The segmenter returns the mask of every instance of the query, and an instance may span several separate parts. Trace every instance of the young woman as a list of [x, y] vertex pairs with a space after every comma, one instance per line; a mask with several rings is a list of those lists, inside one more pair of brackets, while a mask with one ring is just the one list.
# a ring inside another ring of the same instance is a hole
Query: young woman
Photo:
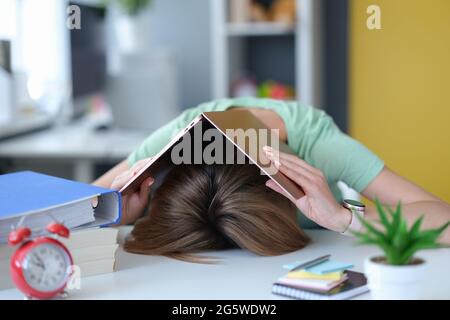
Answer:
[[[124, 161], [98, 179], [94, 184], [119, 189], [145, 164], [148, 158], [156, 154], [169, 142], [172, 135], [176, 134], [198, 115], [206, 111], [225, 111], [231, 108], [244, 108], [249, 110], [269, 128], [279, 130], [280, 138], [288, 144], [297, 155], [277, 154], [279, 160], [276, 164], [280, 171], [302, 187], [306, 195], [299, 199], [288, 198], [301, 212], [299, 216], [299, 224], [304, 227], [319, 225], [330, 230], [341, 233], [345, 232], [355, 220], [351, 210], [341, 205], [343, 199], [336, 182], [342, 181], [372, 201], [377, 198], [385, 205], [394, 206], [401, 200], [404, 213], [409, 224], [424, 213], [423, 228], [439, 227], [450, 220], [450, 205], [389, 169], [378, 157], [360, 143], [340, 131], [330, 117], [324, 112], [301, 103], [251, 98], [226, 99], [205, 103], [185, 111], [181, 115], [153, 133]], [[185, 168], [174, 173], [175, 177], [173, 181], [166, 181], [168, 185], [151, 199], [150, 214], [135, 226], [135, 241], [130, 242], [128, 247], [133, 251], [166, 254], [190, 251], [180, 248], [201, 248], [194, 243], [209, 240], [205, 235], [201, 237], [194, 232], [191, 239], [192, 247], [186, 246], [186, 242], [175, 244], [165, 250], [152, 246], [144, 250], [141, 244], [151, 242], [150, 238], [162, 240], [158, 233], [170, 231], [170, 222], [182, 220], [183, 212], [173, 209], [183, 207], [184, 192], [189, 184], [197, 184], [200, 189], [213, 180], [212, 176], [201, 181], [197, 176], [199, 172], [194, 169], [187, 172]], [[307, 239], [300, 230], [293, 231], [292, 226], [287, 227], [277, 218], [277, 222], [258, 220], [258, 231], [273, 235], [269, 242], [258, 239], [255, 230], [245, 229], [248, 225], [237, 219], [233, 221], [241, 239], [245, 233], [253, 238], [243, 243], [230, 232], [225, 232], [217, 222], [212, 224], [216, 231], [231, 243], [250, 249], [258, 243], [265, 248], [252, 251], [262, 254], [276, 254], [299, 248], [306, 244]], [[123, 198], [123, 224], [134, 223], [143, 213], [148, 204], [148, 195], [154, 179], [149, 178], [141, 184], [139, 192]], [[266, 202], [257, 195], [259, 191], [236, 198], [233, 207], [244, 209], [256, 199], [265, 205], [275, 200], [272, 193]], [[272, 251], [268, 243], [277, 237], [283, 238], [284, 244], [278, 250]], [[189, 208], [192, 215], [200, 214], [208, 216], [208, 212], [219, 216], [219, 212]], [[376, 211], [372, 208], [366, 208], [365, 217], [369, 219], [377, 219]], [[450, 228], [448, 228], [439, 240], [443, 243], [450, 243]], [[265, 185], [276, 193], [284, 193], [268, 179]], [[199, 196], [201, 205], [211, 205], [213, 198]], [[293, 244], [286, 240], [286, 233], [291, 237], [297, 237], [300, 241]], [[267, 155], [274, 158], [276, 150], [266, 149]], [[180, 218], [164, 219], [175, 212], [179, 213]], [[180, 203], [169, 205], [158, 203], [170, 200]], [[232, 174], [245, 176], [249, 172], [237, 171]], [[145, 240], [141, 237], [148, 231], [150, 235]], [[256, 215], [257, 210], [253, 210], [255, 220], [262, 215]], [[221, 192], [223, 187], [218, 186], [215, 192]], [[194, 229], [200, 232], [201, 225], [197, 225]], [[205, 248], [222, 247], [205, 245]], [[157, 203], [152, 210], [153, 200]], [[240, 185], [250, 182], [240, 181]], [[215, 171], [224, 169], [215, 167]], [[286, 217], [291, 215], [283, 213]]]

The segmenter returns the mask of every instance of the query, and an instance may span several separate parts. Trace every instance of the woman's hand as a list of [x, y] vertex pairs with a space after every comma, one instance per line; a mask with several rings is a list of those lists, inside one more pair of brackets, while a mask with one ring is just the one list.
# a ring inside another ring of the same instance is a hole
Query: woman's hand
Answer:
[[[121, 225], [127, 224], [134, 223], [143, 213], [148, 203], [149, 199], [150, 188], [154, 182], [154, 178], [150, 177], [142, 182], [138, 191], [132, 194], [126, 195], [122, 197], [122, 218], [120, 222]], [[135, 163], [133, 167], [116, 177], [112, 183], [111, 188], [116, 190], [120, 190], [124, 185], [146, 165], [151, 158], [141, 160]]]
[[299, 199], [294, 199], [286, 193], [272, 180], [267, 180], [266, 185], [270, 188], [279, 193], [287, 197], [310, 219], [322, 226], [328, 229], [339, 232], [344, 232], [351, 222], [351, 213], [346, 209], [337, 203], [330, 189], [323, 173], [296, 156], [276, 151], [270, 147], [263, 147], [267, 156], [281, 172], [301, 187], [306, 195]]

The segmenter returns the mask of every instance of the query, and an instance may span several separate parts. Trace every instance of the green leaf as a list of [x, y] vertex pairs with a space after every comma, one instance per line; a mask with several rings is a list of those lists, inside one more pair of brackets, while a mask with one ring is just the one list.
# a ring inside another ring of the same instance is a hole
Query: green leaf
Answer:
[[367, 230], [369, 232], [375, 235], [380, 238], [385, 239], [386, 239], [386, 236], [369, 222], [361, 216], [357, 214], [356, 215], [359, 220], [360, 220], [363, 225]]
[[450, 221], [445, 224], [435, 229], [431, 229], [420, 232], [418, 236], [419, 239], [433, 240], [437, 240], [439, 237], [445, 230], [450, 224]]
[[375, 202], [379, 217], [378, 223], [383, 226], [385, 230], [378, 229], [374, 224], [358, 215], [357, 216], [365, 228], [362, 232], [352, 232], [357, 239], [359, 244], [366, 244], [375, 245], [381, 248], [385, 255], [387, 263], [394, 265], [403, 265], [409, 263], [417, 251], [427, 249], [432, 249], [450, 246], [440, 245], [437, 241], [440, 236], [450, 224], [450, 220], [439, 228], [420, 231], [424, 219], [424, 215], [420, 216], [417, 220], [413, 222], [412, 226], [408, 231], [408, 224], [402, 213], [401, 201], [397, 203], [395, 210], [387, 206], [383, 206], [376, 198]]
[[402, 264], [401, 255], [400, 256], [398, 249], [397, 251], [394, 247], [390, 247], [392, 248], [389, 248], [386, 254], [386, 260], [388, 264], [393, 265], [400, 265]]
[[400, 201], [397, 205], [396, 209], [394, 212], [388, 205], [387, 207], [388, 211], [391, 215], [392, 219], [391, 230], [391, 234], [389, 234], [390, 239], [391, 238], [397, 233], [401, 220], [401, 206]]
[[372, 237], [368, 234], [357, 232], [353, 232], [356, 238], [357, 237], [359, 241], [357, 243], [361, 245], [366, 244], [375, 244], [379, 246], [379, 247], [383, 249], [383, 251], [387, 250], [389, 248], [389, 244], [384, 241], [386, 240], [378, 238], [374, 238]]
[[411, 228], [409, 233], [410, 237], [414, 239], [415, 238], [419, 235], [420, 231], [420, 228], [424, 218], [424, 215], [423, 215], [418, 219], [416, 220]]
[[410, 241], [409, 240], [408, 232], [407, 228], [407, 224], [405, 220], [401, 218], [400, 221], [398, 229], [392, 240], [392, 245], [399, 251], [401, 251], [408, 247]]
[[115, 2], [120, 6], [123, 11], [132, 16], [137, 14], [142, 10], [151, 5], [152, 1], [153, 0], [103, 0], [103, 2], [105, 6], [111, 3]]
[[429, 249], [433, 249], [441, 247], [436, 242], [432, 241], [428, 241], [426, 242], [420, 242], [416, 243], [413, 245], [402, 254], [402, 260], [404, 260], [406, 265], [407, 264], [408, 264], [415, 253], [420, 250]]
[[380, 220], [384, 226], [386, 230], [388, 235], [392, 233], [391, 228], [391, 226], [383, 207], [381, 203], [378, 199], [375, 199], [375, 203], [378, 214], [380, 218]]
[[440, 233], [444, 232], [447, 227], [450, 226], [450, 221], [449, 221], [443, 225], [442, 226], [435, 229], [434, 230], [439, 232]]
[[437, 230], [427, 230], [419, 233], [419, 235], [415, 238], [413, 239], [416, 241], [436, 241], [439, 237], [441, 233]]

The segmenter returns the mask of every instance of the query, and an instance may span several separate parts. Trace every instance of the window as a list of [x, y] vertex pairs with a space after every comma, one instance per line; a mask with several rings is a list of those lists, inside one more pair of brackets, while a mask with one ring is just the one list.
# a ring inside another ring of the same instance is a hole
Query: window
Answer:
[[20, 76], [16, 76], [16, 87], [23, 88], [17, 97], [19, 106], [23, 104], [29, 104], [31, 98], [37, 108], [45, 111], [56, 112], [67, 95], [69, 90], [68, 47], [68, 31], [65, 24], [66, 14], [66, 1], [56, 0], [0, 0], [0, 38], [11, 40], [12, 54], [12, 63], [13, 71]]
[[5, 40], [13, 40], [16, 35], [16, 0], [0, 0], [0, 39]]

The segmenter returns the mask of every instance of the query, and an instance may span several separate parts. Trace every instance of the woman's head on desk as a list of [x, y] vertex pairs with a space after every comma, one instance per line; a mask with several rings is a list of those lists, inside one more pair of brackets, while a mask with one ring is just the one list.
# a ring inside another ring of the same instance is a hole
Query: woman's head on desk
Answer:
[[236, 247], [248, 250], [259, 255], [267, 256], [285, 254], [302, 248], [308, 243], [309, 239], [298, 225], [296, 217], [296, 208], [284, 197], [264, 185], [268, 177], [262, 176], [256, 166], [249, 164], [243, 165], [178, 165], [168, 174], [163, 183], [152, 195], [148, 214], [136, 222], [134, 229], [125, 244], [125, 249], [130, 252], [145, 254], [163, 255], [193, 262], [206, 262], [208, 261], [192, 254], [204, 250], [218, 250]]

